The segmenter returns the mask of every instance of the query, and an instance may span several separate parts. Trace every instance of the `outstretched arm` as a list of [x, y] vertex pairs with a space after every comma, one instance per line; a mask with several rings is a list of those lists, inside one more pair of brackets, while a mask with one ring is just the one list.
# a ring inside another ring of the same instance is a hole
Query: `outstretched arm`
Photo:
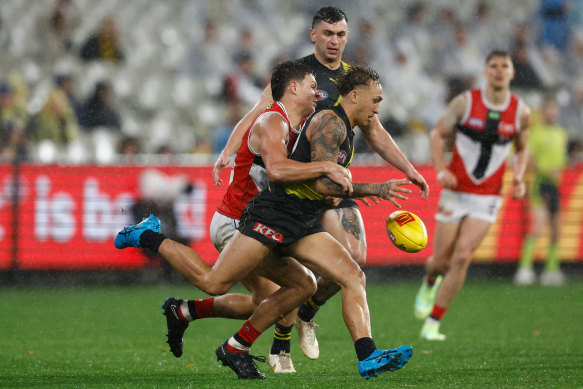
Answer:
[[422, 198], [426, 200], [429, 195], [429, 188], [424, 178], [412, 165], [401, 151], [391, 136], [384, 128], [375, 114], [368, 127], [360, 127], [364, 136], [373, 149], [386, 161], [404, 173], [409, 180], [420, 188]]
[[222, 181], [219, 177], [219, 173], [230, 164], [230, 157], [235, 154], [241, 145], [243, 135], [260, 113], [264, 111], [269, 104], [273, 103], [271, 92], [271, 85], [269, 84], [264, 90], [259, 100], [249, 112], [236, 124], [225, 146], [214, 165], [212, 176], [214, 184], [218, 186]]
[[[311, 145], [311, 161], [325, 161], [336, 162], [338, 158], [339, 148], [346, 137], [346, 130], [344, 122], [335, 114], [330, 111], [323, 111], [313, 118], [307, 131], [307, 135]], [[340, 187], [335, 183], [325, 177], [321, 177], [315, 181], [315, 188], [317, 192], [325, 196], [342, 197], [353, 197], [351, 198], [377, 196], [380, 198], [389, 200], [398, 207], [401, 206], [395, 201], [395, 197], [401, 199], [406, 200], [408, 199], [400, 193], [411, 193], [409, 189], [400, 187], [400, 185], [410, 184], [412, 182], [406, 179], [396, 180], [392, 180], [382, 183], [353, 183], [353, 193], [349, 194], [343, 193]]]

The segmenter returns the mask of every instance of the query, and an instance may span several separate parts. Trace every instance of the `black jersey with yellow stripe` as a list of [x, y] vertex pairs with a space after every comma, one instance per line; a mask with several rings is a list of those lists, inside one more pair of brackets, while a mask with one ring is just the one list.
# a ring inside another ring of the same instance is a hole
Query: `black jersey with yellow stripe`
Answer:
[[320, 96], [316, 107], [319, 109], [336, 105], [340, 99], [340, 94], [336, 85], [337, 78], [348, 70], [351, 66], [342, 61], [340, 66], [334, 70], [329, 69], [317, 60], [314, 54], [298, 59], [297, 61], [303, 63], [309, 67], [314, 75], [317, 83], [317, 88]]
[[[309, 127], [311, 121], [318, 112], [329, 110], [335, 113], [342, 120], [346, 130], [346, 136], [339, 148], [339, 153], [337, 163], [342, 166], [348, 168], [353, 158], [354, 152], [354, 147], [353, 143], [354, 135], [349, 119], [341, 105], [338, 105], [320, 110], [309, 117], [302, 132], [298, 138], [292, 152], [291, 159], [301, 162], [311, 162], [311, 145], [307, 138], [305, 129]], [[301, 199], [314, 200], [323, 200], [323, 196], [316, 192], [314, 180], [295, 183], [282, 183], [281, 186], [286, 194], [295, 196]]]

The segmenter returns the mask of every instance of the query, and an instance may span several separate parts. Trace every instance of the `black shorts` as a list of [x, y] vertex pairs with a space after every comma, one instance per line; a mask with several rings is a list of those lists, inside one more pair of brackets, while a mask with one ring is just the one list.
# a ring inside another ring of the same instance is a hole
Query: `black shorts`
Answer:
[[276, 195], [268, 191], [263, 191], [254, 197], [249, 203], [243, 212], [239, 226], [239, 231], [243, 234], [268, 245], [274, 245], [284, 247], [294, 243], [303, 237], [325, 231], [318, 221], [325, 208], [325, 201], [315, 201], [306, 202], [291, 196]]
[[327, 205], [326, 210], [331, 209], [350, 208], [359, 208], [358, 205], [354, 199], [350, 198], [345, 198], [336, 206], [331, 206]]
[[542, 199], [550, 214], [553, 215], [559, 212], [559, 206], [560, 198], [557, 186], [553, 184], [541, 182], [539, 185], [539, 192]]

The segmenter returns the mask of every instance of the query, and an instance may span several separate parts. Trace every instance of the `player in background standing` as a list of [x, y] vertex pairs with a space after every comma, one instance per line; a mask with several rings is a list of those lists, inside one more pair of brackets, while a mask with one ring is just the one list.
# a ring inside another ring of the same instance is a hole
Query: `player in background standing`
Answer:
[[[337, 7], [323, 7], [315, 13], [309, 33], [314, 46], [314, 53], [298, 60], [309, 66], [317, 79], [320, 97], [317, 110], [337, 104], [340, 98], [340, 94], [336, 85], [337, 78], [346, 72], [351, 67], [341, 60], [347, 41], [349, 33], [346, 14]], [[353, 259], [362, 267], [366, 264], [366, 238], [362, 216], [354, 199], [345, 199], [336, 206], [328, 209], [322, 216], [320, 221], [325, 230], [341, 243], [348, 251]], [[428, 199], [429, 188], [425, 180], [404, 156], [390, 135], [383, 127], [376, 114], [369, 123], [362, 124], [360, 128], [371, 147], [386, 161], [404, 173], [406, 177], [421, 189], [422, 199]], [[341, 289], [338, 285], [319, 276], [318, 281], [318, 292], [301, 306], [295, 323], [298, 331], [300, 347], [307, 357], [315, 360], [319, 355], [319, 347], [315, 332], [314, 316], [320, 307]], [[229, 165], [231, 156], [236, 152], [241, 143], [243, 133], [257, 115], [273, 101], [269, 86], [267, 86], [260, 99], [249, 113], [247, 113], [235, 127], [225, 147], [218, 157], [213, 170], [213, 181], [218, 186], [221, 182], [219, 175], [220, 171]]]
[[555, 99], [546, 99], [542, 106], [542, 123], [532, 127], [529, 139], [529, 154], [534, 174], [534, 178], [529, 196], [531, 211], [531, 230], [523, 242], [522, 254], [517, 271], [514, 278], [515, 283], [521, 285], [530, 285], [536, 281], [536, 275], [533, 269], [533, 258], [536, 240], [544, 233], [546, 227], [550, 226], [550, 241], [548, 251], [540, 281], [542, 285], [560, 285], [564, 283], [565, 276], [560, 270], [560, 266], [558, 250], [558, 238], [560, 223], [560, 198], [558, 189], [562, 172], [567, 162], [567, 135], [565, 130], [557, 124], [560, 109]]
[[[349, 171], [336, 163], [325, 161], [303, 164], [287, 160], [306, 118], [313, 112], [316, 104], [316, 82], [308, 66], [296, 61], [287, 61], [275, 67], [272, 72], [271, 87], [275, 101], [270, 107], [260, 114], [246, 132], [237, 154], [232, 180], [211, 222], [210, 231], [211, 240], [220, 254], [237, 230], [242, 213], [248, 202], [260, 191], [268, 187], [268, 174], [261, 155], [267, 154], [267, 159], [273, 161], [273, 155], [278, 155], [278, 161], [284, 161], [282, 167], [273, 163], [269, 166], [271, 175], [278, 181], [299, 181], [325, 176], [342, 186], [344, 190], [351, 191], [350, 176]], [[252, 301], [249, 301], [249, 296], [241, 294], [230, 294], [198, 300], [185, 300], [174, 297], [168, 297], [163, 305], [168, 327], [168, 341], [171, 350], [176, 357], [181, 357], [183, 350], [183, 335], [190, 321], [210, 317], [234, 318], [247, 320], [254, 310], [257, 304], [277, 290], [279, 286], [253, 271], [240, 282], [252, 293]], [[289, 337], [295, 314], [291, 318], [285, 317], [276, 324], [277, 338], [270, 350], [269, 363], [275, 373], [290, 373], [295, 372], [291, 358]]]
[[[442, 188], [436, 219], [433, 256], [428, 259], [424, 279], [415, 301], [415, 317], [426, 320], [421, 331], [421, 338], [429, 340], [445, 340], [446, 336], [439, 332], [440, 321], [453, 300], [463, 286], [473, 254], [495, 221], [502, 202], [501, 194], [503, 174], [512, 143], [515, 151], [513, 167], [513, 199], [523, 198], [525, 192], [524, 175], [527, 163], [527, 149], [530, 109], [516, 96], [510, 92], [510, 83], [514, 75], [514, 68], [508, 52], [495, 50], [488, 55], [484, 74], [487, 82], [484, 88], [467, 91], [455, 97], [430, 133], [431, 154], [438, 181]], [[444, 143], [455, 131], [455, 143], [452, 158], [448, 165], [444, 159]]]

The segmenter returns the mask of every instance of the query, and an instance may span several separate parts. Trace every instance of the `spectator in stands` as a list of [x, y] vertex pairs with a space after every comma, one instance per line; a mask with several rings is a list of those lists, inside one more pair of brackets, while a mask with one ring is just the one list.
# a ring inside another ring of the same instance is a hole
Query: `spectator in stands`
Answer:
[[480, 1], [476, 6], [473, 16], [469, 24], [469, 26], [472, 37], [478, 46], [479, 52], [490, 52], [495, 49], [512, 49], [508, 45], [507, 38], [511, 31], [512, 24], [509, 21], [502, 18], [492, 17], [491, 10], [492, 6], [485, 1]]
[[432, 63], [431, 52], [431, 35], [427, 27], [425, 18], [426, 12], [425, 5], [421, 2], [417, 1], [407, 7], [405, 17], [402, 21], [393, 31], [393, 41], [395, 45], [404, 44], [412, 46], [415, 51], [413, 54], [415, 58], [421, 62], [421, 66], [425, 69], [429, 69]]
[[55, 79], [56, 85], [65, 93], [74, 112], [78, 122], [81, 123], [82, 119], [82, 105], [81, 103], [75, 94], [74, 88], [75, 88], [73, 76], [69, 74], [64, 73], [62, 74], [58, 74]]
[[93, 34], [86, 40], [81, 49], [80, 55], [81, 59], [87, 62], [89, 61], [98, 60], [114, 63], [122, 62], [124, 59], [124, 54], [121, 47], [117, 25], [112, 17], [108, 17], [103, 20], [97, 32]]
[[202, 40], [197, 40], [190, 43], [188, 48], [182, 65], [184, 73], [205, 80], [218, 76], [222, 77], [232, 66], [227, 46], [220, 40], [219, 31], [215, 23], [211, 21], [207, 20], [204, 26], [204, 31], [202, 35]]
[[50, 93], [41, 111], [34, 119], [34, 132], [38, 141], [44, 140], [48, 140], [57, 145], [67, 145], [80, 138], [79, 129], [79, 124], [74, 110], [70, 103], [69, 98], [66, 93], [59, 85], [56, 85]]
[[248, 104], [254, 104], [259, 98], [265, 86], [260, 78], [255, 74], [253, 56], [248, 52], [241, 52], [236, 55], [236, 60], [237, 64], [236, 68], [225, 77], [223, 95], [226, 101], [235, 101], [240, 100]]
[[80, 22], [81, 12], [73, 0], [55, 0], [52, 5], [50, 11], [41, 20], [37, 26], [38, 41], [40, 45], [38, 52], [38, 58], [43, 62], [50, 65], [72, 52], [74, 44], [73, 39], [73, 34]]
[[4, 123], [0, 126], [0, 161], [5, 162], [22, 161], [28, 159], [28, 139], [26, 135], [25, 126], [26, 124], [17, 120]]
[[562, 113], [559, 119], [560, 124], [566, 129], [570, 139], [583, 142], [583, 76], [569, 86], [570, 90], [570, 94], [568, 102], [562, 107]]
[[457, 16], [453, 7], [444, 4], [439, 10], [436, 18], [431, 22], [427, 28], [430, 34], [431, 49], [431, 60], [426, 68], [429, 73], [437, 75], [441, 72], [441, 66], [445, 59], [444, 57], [446, 54], [445, 49], [451, 46], [455, 39], [455, 35], [456, 27], [459, 23]]
[[540, 37], [541, 45], [552, 47], [562, 52], [566, 51], [570, 38], [570, 34], [568, 21], [569, 7], [569, 2], [566, 0], [541, 0], [539, 13], [541, 22], [540, 27]]
[[583, 79], [583, 29], [575, 32], [572, 35], [570, 47], [571, 49], [569, 53], [568, 60], [564, 61], [565, 67], [565, 71], [571, 79]]
[[22, 123], [24, 124], [28, 122], [29, 116], [25, 106], [19, 103], [17, 94], [15, 89], [9, 82], [2, 82], [0, 85], [0, 127], [5, 128], [10, 125], [14, 125], [16, 123]]
[[224, 124], [217, 127], [213, 133], [214, 153], [218, 154], [222, 151], [226, 144], [231, 134], [233, 129], [238, 122], [243, 116], [245, 112], [240, 101], [233, 101], [228, 104], [228, 122]]
[[515, 76], [511, 83], [511, 86], [523, 90], [534, 90], [539, 91], [543, 89], [543, 85], [536, 71], [530, 62], [526, 45], [520, 44], [515, 47], [512, 55], [512, 59], [515, 70]]
[[120, 161], [126, 163], [135, 163], [135, 157], [141, 153], [141, 148], [139, 139], [135, 137], [131, 136], [127, 136], [122, 138], [119, 144], [118, 149], [118, 153]]
[[447, 77], [464, 77], [470, 84], [475, 85], [479, 84], [478, 80], [482, 78], [484, 59], [476, 44], [473, 40], [469, 32], [468, 27], [463, 24], [457, 24], [455, 31], [454, 41], [447, 46], [444, 51], [442, 66], [439, 72]]
[[116, 109], [112, 106], [111, 101], [112, 91], [111, 86], [107, 83], [102, 81], [97, 83], [96, 83], [94, 91], [90, 98], [84, 103], [82, 110], [82, 127], [88, 130], [92, 130], [98, 127], [104, 127], [112, 129], [121, 129], [121, 119], [119, 114]]

